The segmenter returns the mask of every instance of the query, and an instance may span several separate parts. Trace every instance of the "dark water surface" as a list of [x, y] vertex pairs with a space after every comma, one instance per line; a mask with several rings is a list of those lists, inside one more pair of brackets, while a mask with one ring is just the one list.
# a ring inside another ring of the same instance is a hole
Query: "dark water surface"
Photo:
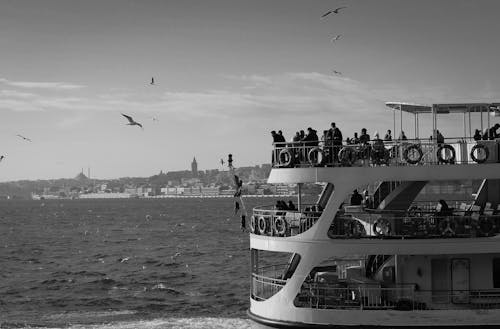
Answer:
[[[233, 199], [219, 199], [148, 199], [5, 201], [0, 202], [0, 328], [40, 326], [51, 327], [92, 327], [106, 324], [106, 328], [111, 327], [191, 328], [200, 327], [244, 327], [249, 323], [245, 315], [249, 302], [249, 233], [241, 233], [239, 217], [233, 217]], [[248, 209], [258, 204], [274, 204], [274, 199], [245, 198]]]

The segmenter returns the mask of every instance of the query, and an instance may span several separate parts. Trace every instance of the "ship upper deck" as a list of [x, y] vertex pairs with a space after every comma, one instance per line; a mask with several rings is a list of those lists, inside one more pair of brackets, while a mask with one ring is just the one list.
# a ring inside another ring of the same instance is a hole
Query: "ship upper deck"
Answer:
[[[273, 144], [272, 157], [273, 168], [335, 167], [357, 167], [425, 165], [470, 165], [500, 162], [499, 150], [500, 140], [500, 124], [492, 124], [490, 116], [500, 116], [500, 103], [469, 103], [424, 105], [395, 102], [387, 102], [387, 106], [394, 111], [394, 133], [396, 133], [396, 113], [400, 112], [400, 127], [404, 126], [402, 112], [413, 114], [415, 119], [415, 129], [414, 138], [409, 139], [404, 136], [396, 140], [383, 140], [377, 137], [370, 140], [359, 138], [359, 140], [348, 139], [343, 141], [334, 141], [331, 134], [326, 134], [321, 141], [304, 139], [296, 142], [278, 142]], [[464, 132], [462, 136], [450, 138], [444, 138], [438, 130], [437, 121], [438, 115], [457, 114], [464, 114]], [[430, 138], [423, 139], [419, 137], [419, 117], [423, 114], [432, 114], [432, 134]], [[480, 124], [481, 132], [480, 136], [472, 134], [471, 114], [480, 115]], [[483, 120], [484, 113], [487, 121]]]

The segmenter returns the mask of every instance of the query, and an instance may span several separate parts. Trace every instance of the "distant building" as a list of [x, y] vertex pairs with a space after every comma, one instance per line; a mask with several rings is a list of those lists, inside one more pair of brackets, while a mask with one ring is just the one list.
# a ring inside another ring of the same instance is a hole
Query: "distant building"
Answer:
[[191, 169], [193, 177], [198, 177], [198, 169], [197, 162], [194, 156], [192, 163], [191, 164]]

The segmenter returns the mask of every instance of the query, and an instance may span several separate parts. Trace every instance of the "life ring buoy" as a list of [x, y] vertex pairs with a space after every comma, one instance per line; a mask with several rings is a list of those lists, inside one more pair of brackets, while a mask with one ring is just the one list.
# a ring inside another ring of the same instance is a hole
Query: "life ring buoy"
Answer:
[[479, 221], [478, 226], [477, 224], [478, 233], [483, 236], [490, 236], [494, 234], [496, 230], [496, 226], [494, 222], [491, 218], [485, 217], [487, 218], [481, 218]]
[[[406, 162], [410, 164], [416, 164], [420, 162], [423, 156], [423, 152], [419, 144], [412, 144], [405, 148], [405, 149], [403, 153], [403, 157]], [[415, 156], [415, 151], [417, 154], [416, 158]]]
[[322, 150], [318, 147], [315, 147], [310, 150], [309, 150], [307, 158], [308, 158], [308, 162], [312, 165], [321, 165], [324, 161], [325, 158]]
[[[456, 152], [454, 148], [451, 145], [447, 144], [443, 144], [445, 145], [440, 146], [437, 151], [437, 157], [439, 162], [441, 163], [450, 164], [455, 162]], [[448, 150], [451, 152], [451, 157], [447, 157], [443, 156], [448, 154], [449, 153], [445, 151]]]
[[266, 233], [267, 227], [267, 223], [266, 219], [262, 216], [258, 218], [258, 230], [261, 235], [265, 235]]
[[283, 148], [279, 153], [278, 159], [279, 163], [280, 166], [285, 167], [291, 166], [293, 159], [290, 149], [286, 148]]
[[275, 229], [275, 233], [279, 236], [284, 236], [286, 232], [287, 228], [287, 223], [283, 217], [281, 216], [277, 216], [274, 223]]
[[455, 221], [449, 218], [444, 218], [439, 224], [439, 232], [440, 232], [442, 236], [449, 237], [451, 237], [455, 235], [456, 224]]
[[346, 235], [349, 237], [354, 238], [359, 238], [364, 235], [366, 235], [366, 232], [362, 224], [357, 220], [352, 219], [348, 222], [347, 227]]
[[376, 220], [376, 221], [373, 225], [373, 229], [374, 233], [378, 236], [387, 236], [390, 234], [391, 230], [391, 226], [389, 220], [388, 220], [384, 218], [380, 218]]
[[250, 223], [250, 229], [252, 233], [255, 233], [257, 230], [257, 221], [255, 217], [256, 216], [251, 216]]
[[[485, 145], [481, 144], [477, 144], [472, 147], [470, 154], [471, 159], [475, 162], [479, 164], [481, 164], [485, 162], [488, 159], [489, 155], [489, 150]], [[480, 158], [475, 156], [476, 150], [478, 155], [479, 156], [483, 151], [484, 153], [484, 158]]]
[[344, 147], [339, 151], [338, 155], [339, 161], [344, 165], [352, 165], [356, 160], [356, 155], [354, 149], [351, 147]]

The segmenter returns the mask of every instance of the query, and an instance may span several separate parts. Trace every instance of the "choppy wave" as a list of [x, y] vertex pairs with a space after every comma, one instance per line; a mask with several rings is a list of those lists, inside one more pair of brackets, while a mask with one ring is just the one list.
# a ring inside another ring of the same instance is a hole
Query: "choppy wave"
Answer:
[[[245, 328], [249, 286], [248, 273], [249, 246], [247, 234], [240, 231], [240, 219], [232, 216], [234, 212], [232, 199], [175, 199], [135, 200], [51, 200], [39, 201], [1, 201], [0, 210], [2, 239], [0, 246], [0, 328], [34, 326], [80, 328], [92, 326], [88, 328]], [[262, 202], [262, 198], [246, 201], [248, 210]]]
[[[250, 320], [241, 318], [225, 318], [205, 317], [195, 318], [170, 318], [134, 321], [125, 321], [113, 322], [102, 324], [81, 324], [62, 326], [43, 326], [44, 329], [135, 329], [139, 328], [144, 329], [236, 329], [250, 329], [251, 325]], [[42, 327], [35, 324], [17, 324], [11, 323], [4, 326], [0, 326], [0, 328], [33, 329]], [[108, 316], [117, 314], [106, 314], [104, 311], [99, 313], [89, 313], [85, 315], [94, 318], [101, 316]], [[85, 316], [83, 313], [81, 316]]]

